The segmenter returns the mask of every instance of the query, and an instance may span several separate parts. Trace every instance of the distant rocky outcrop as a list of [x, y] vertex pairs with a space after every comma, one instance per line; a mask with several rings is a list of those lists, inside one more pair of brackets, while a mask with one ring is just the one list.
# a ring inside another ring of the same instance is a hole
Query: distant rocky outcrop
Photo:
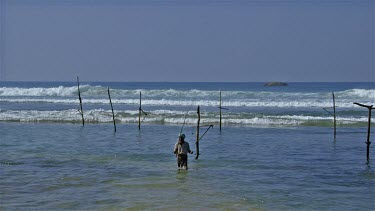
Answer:
[[269, 83], [265, 83], [264, 86], [286, 86], [289, 84], [282, 82], [267, 82]]

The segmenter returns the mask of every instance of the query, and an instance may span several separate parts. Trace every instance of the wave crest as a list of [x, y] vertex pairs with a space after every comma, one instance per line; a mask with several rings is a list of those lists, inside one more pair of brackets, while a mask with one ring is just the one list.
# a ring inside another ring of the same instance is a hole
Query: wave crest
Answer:
[[[114, 98], [118, 98], [122, 99], [126, 98], [131, 99], [139, 97], [139, 92], [141, 92], [145, 98], [154, 99], [184, 99], [188, 100], [211, 99], [215, 99], [219, 98], [219, 91], [198, 90], [196, 89], [187, 90], [165, 89], [153, 89], [149, 90], [145, 89], [111, 89], [111, 94]], [[243, 91], [222, 91], [222, 95], [223, 99], [231, 100], [262, 99], [308, 99], [312, 100], [325, 98], [330, 99], [330, 93], [326, 92], [281, 92], [249, 91]], [[67, 87], [61, 86], [56, 87], [46, 88], [39, 87], [35, 88], [4, 87], [0, 88], [0, 96], [8, 97], [18, 97], [16, 96], [25, 97], [29, 96], [32, 97], [70, 97], [77, 96], [78, 90], [76, 86]], [[358, 97], [370, 100], [374, 100], [375, 96], [375, 89], [350, 89], [343, 91], [337, 92], [337, 98], [348, 99], [346, 98], [352, 99]], [[81, 94], [83, 98], [107, 98], [107, 88], [101, 86], [81, 85], [80, 88]]]
[[[256, 125], [265, 126], [291, 126], [306, 125], [323, 126], [332, 127], [332, 118], [328, 117], [303, 115], [267, 115], [243, 113], [226, 113], [223, 117], [223, 124], [232, 125], [245, 125], [252, 126]], [[81, 123], [81, 117], [78, 110], [72, 109], [68, 110], [56, 111], [20, 110], [22, 111], [4, 110], [0, 110], [0, 121], [21, 122], [57, 122], [64, 123], [68, 122], [73, 123]], [[184, 120], [187, 124], [195, 125], [197, 120], [195, 112], [189, 112], [185, 121], [185, 112], [172, 110], [155, 110], [148, 112], [147, 116], [144, 120], [145, 123], [165, 124], [183, 124]], [[84, 111], [85, 122], [90, 123], [108, 123], [112, 122], [112, 115], [111, 110], [97, 109]], [[117, 123], [138, 123], [138, 111], [134, 110], [122, 110], [120, 111], [115, 111], [115, 118]], [[355, 125], [366, 126], [367, 122], [367, 117], [342, 117], [338, 119], [338, 125], [348, 126]], [[202, 112], [201, 117], [201, 124], [219, 124], [219, 118], [216, 113], [208, 112]], [[374, 121], [375, 117], [371, 120]]]

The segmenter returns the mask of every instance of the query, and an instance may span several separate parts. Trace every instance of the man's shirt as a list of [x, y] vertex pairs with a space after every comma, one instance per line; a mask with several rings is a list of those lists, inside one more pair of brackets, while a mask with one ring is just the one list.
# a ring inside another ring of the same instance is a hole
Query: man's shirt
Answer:
[[177, 154], [188, 154], [189, 150], [190, 152], [190, 147], [188, 142], [184, 141], [185, 142], [181, 145], [177, 142], [175, 145], [174, 151], [178, 150], [177, 151]]

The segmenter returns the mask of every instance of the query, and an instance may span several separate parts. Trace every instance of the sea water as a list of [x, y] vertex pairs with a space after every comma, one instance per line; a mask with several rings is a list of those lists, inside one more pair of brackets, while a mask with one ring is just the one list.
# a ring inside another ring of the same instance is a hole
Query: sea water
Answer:
[[[367, 109], [356, 106], [352, 103], [374, 104], [375, 88], [373, 83], [292, 83], [285, 87], [264, 87], [262, 83], [104, 83], [82, 82], [80, 87], [86, 124], [82, 127], [79, 109], [78, 91], [75, 83], [8, 82], [0, 84], [0, 210], [119, 210], [126, 209], [147, 210], [183, 209], [288, 210], [374, 210], [375, 187], [374, 146], [370, 146], [370, 163], [366, 161]], [[189, 155], [189, 171], [178, 171], [173, 149], [182, 126], [194, 155]], [[200, 141], [200, 155], [197, 161], [195, 144], [197, 116], [196, 109], [199, 104], [201, 108], [201, 136], [206, 130], [208, 125], [214, 125]], [[332, 117], [322, 108], [332, 106], [332, 91], [336, 98], [338, 128], [336, 141], [333, 136]], [[222, 106], [230, 110], [223, 110], [223, 128], [219, 132], [219, 90], [222, 90]], [[111, 110], [107, 93], [109, 85], [118, 131], [114, 133]], [[141, 130], [138, 129], [139, 92], [142, 92], [142, 108], [147, 114], [142, 116]], [[375, 137], [372, 127], [371, 140]]]

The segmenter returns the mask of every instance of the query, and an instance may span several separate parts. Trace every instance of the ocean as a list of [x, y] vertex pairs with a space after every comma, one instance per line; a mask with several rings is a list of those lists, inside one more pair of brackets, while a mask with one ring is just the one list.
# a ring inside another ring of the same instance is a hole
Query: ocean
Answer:
[[[375, 83], [291, 83], [287, 86], [267, 87], [262, 83], [149, 83], [81, 82], [80, 86], [85, 122], [83, 127], [79, 110], [78, 88], [76, 82], [0, 82], [0, 210], [177, 210], [181, 209], [248, 210], [375, 210], [375, 195], [374, 144], [370, 148], [370, 163], [366, 159], [366, 147], [368, 110], [352, 103], [357, 102], [369, 105], [375, 105]], [[182, 128], [195, 155], [189, 155], [189, 171], [178, 171], [173, 149]], [[196, 146], [197, 105], [201, 111], [201, 136], [208, 129], [208, 125], [213, 125], [200, 141], [200, 158], [195, 160]], [[322, 108], [332, 112], [332, 91], [335, 95], [337, 119], [337, 137], [333, 136], [333, 117]], [[112, 119], [112, 112], [106, 87], [110, 88], [117, 130], [115, 134]], [[140, 131], [138, 126], [139, 93], [142, 92], [142, 109], [147, 115], [142, 114]], [[220, 89], [222, 101], [222, 131], [219, 130]], [[372, 127], [370, 140], [374, 140], [374, 127]]]

